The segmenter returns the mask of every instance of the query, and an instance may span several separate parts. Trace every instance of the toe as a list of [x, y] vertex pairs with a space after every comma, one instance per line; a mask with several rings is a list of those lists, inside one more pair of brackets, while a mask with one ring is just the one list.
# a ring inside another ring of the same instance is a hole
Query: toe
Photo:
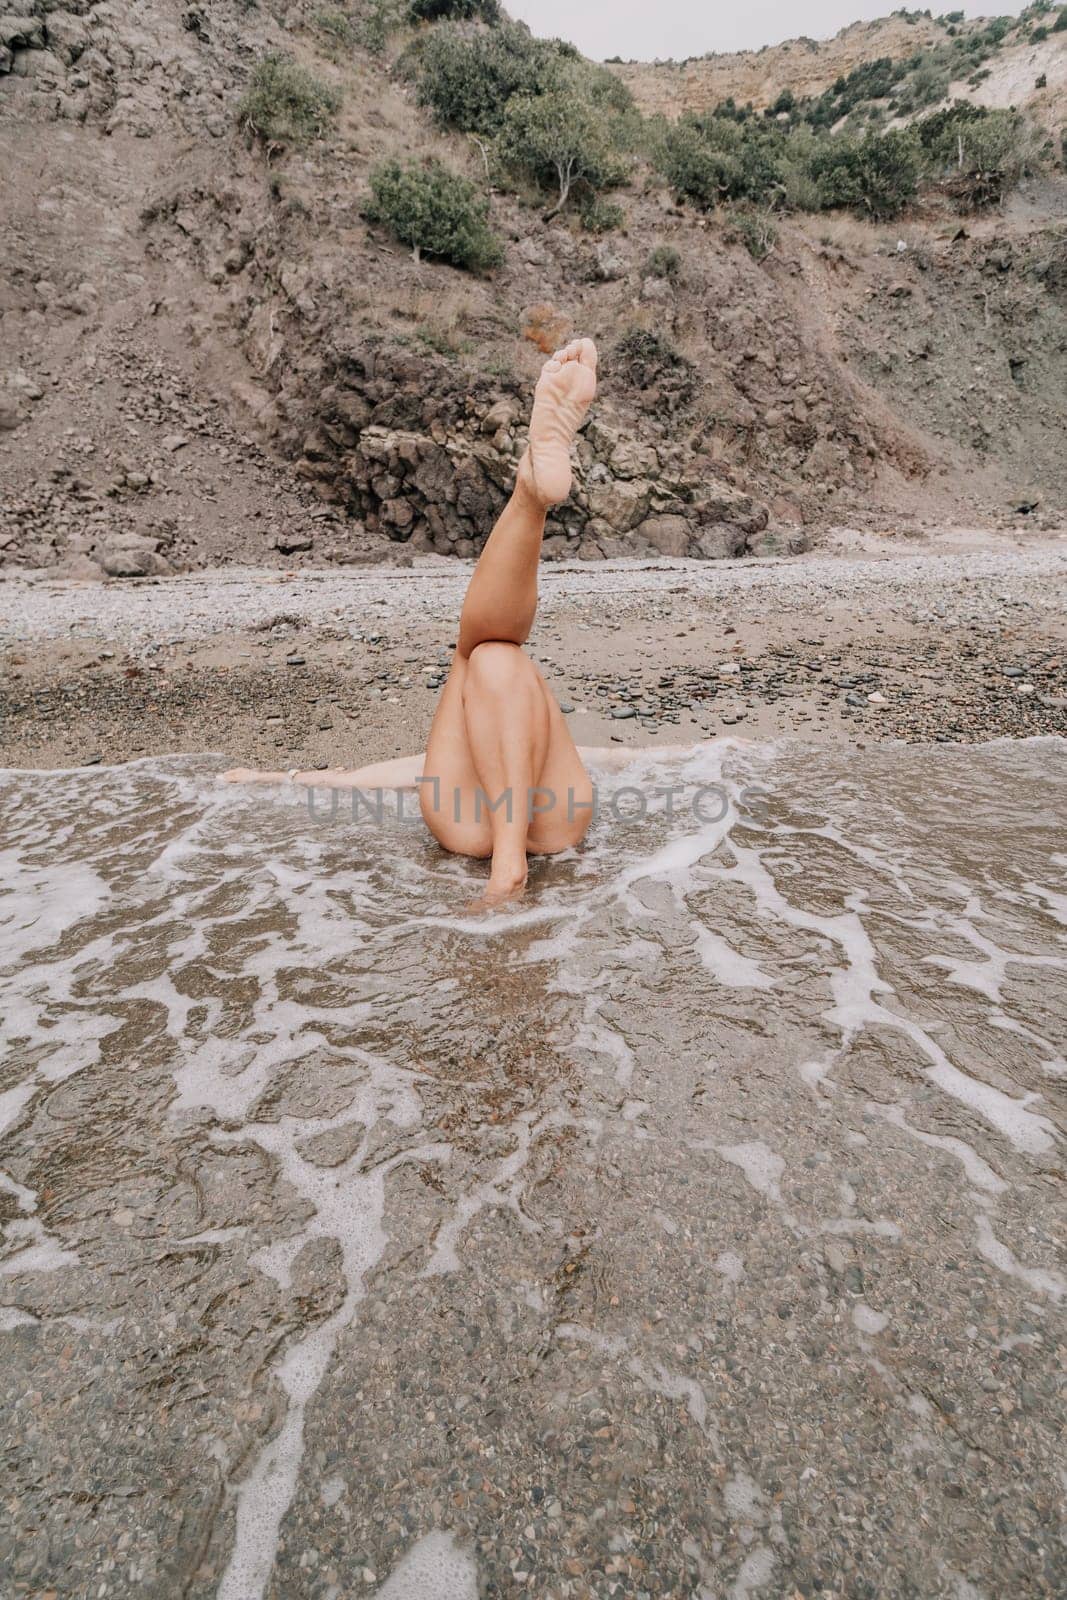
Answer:
[[587, 337], [576, 341], [578, 349], [578, 358], [582, 364], [595, 369], [598, 358], [597, 350], [594, 341]]

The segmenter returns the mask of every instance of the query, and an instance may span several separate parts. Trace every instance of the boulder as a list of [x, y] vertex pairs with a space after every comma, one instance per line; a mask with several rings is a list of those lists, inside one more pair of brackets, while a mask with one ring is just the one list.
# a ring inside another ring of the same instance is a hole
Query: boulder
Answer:
[[311, 550], [313, 546], [313, 540], [310, 534], [294, 530], [288, 530], [277, 533], [273, 542], [275, 548], [281, 553], [287, 555]]
[[610, 455], [611, 470], [617, 478], [629, 479], [654, 476], [658, 471], [659, 463], [655, 448], [648, 444], [643, 444], [633, 438], [621, 437]]
[[744, 529], [732, 524], [721, 523], [702, 528], [699, 532], [692, 549], [692, 554], [702, 559], [728, 559], [742, 554], [746, 544], [746, 535]]
[[404, 540], [414, 521], [414, 511], [409, 501], [401, 497], [397, 497], [381, 502], [380, 513], [382, 521], [393, 538]]
[[520, 243], [518, 252], [521, 259], [528, 265], [539, 267], [548, 266], [550, 258], [544, 244], [538, 239], [534, 237], [527, 237]]
[[83, 581], [101, 581], [105, 576], [104, 568], [84, 553], [76, 553], [67, 557], [56, 569], [56, 575]]
[[6, 12], [0, 15], [0, 43], [10, 48], [27, 49], [41, 49], [44, 43], [43, 22], [40, 17], [14, 15]]
[[502, 428], [509, 427], [514, 423], [520, 413], [516, 400], [505, 398], [496, 402], [485, 414], [481, 422], [481, 432], [492, 436]]
[[601, 281], [612, 281], [625, 277], [630, 267], [629, 259], [613, 240], [601, 240], [597, 245], [595, 251], [595, 277]]
[[10, 431], [15, 429], [24, 419], [17, 397], [10, 392], [0, 391], [0, 431]]
[[636, 527], [634, 534], [668, 557], [682, 558], [688, 555], [693, 532], [688, 521], [679, 515], [661, 515], [647, 518]]
[[137, 577], [166, 574], [171, 570], [167, 562], [157, 553], [155, 540], [132, 533], [120, 533], [105, 542], [99, 554], [99, 562], [105, 573], [112, 577]]
[[590, 484], [586, 490], [591, 515], [607, 522], [615, 533], [628, 532], [646, 517], [649, 509], [650, 484], [643, 480], [618, 480], [609, 478], [605, 481]]
[[83, 52], [89, 41], [89, 28], [83, 19], [69, 12], [57, 10], [49, 12], [47, 20], [47, 37], [49, 48], [61, 59], [68, 64], [73, 63]]
[[66, 76], [66, 64], [54, 53], [46, 49], [34, 50], [19, 58], [15, 70], [23, 72], [26, 76], [45, 79], [50, 82], [57, 82]]

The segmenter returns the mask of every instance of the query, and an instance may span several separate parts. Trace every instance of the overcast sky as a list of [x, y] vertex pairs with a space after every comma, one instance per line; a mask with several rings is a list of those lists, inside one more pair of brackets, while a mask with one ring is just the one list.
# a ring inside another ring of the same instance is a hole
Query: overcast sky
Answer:
[[[729, 5], [702, 0], [505, 0], [506, 9], [529, 24], [536, 34], [567, 38], [595, 60], [619, 54], [625, 59], [682, 58], [715, 50], [728, 51], [755, 48], [800, 35], [826, 39], [851, 22], [885, 16], [899, 7], [891, 0], [736, 0]], [[943, 0], [929, 7], [936, 14], [962, 9], [970, 16], [1016, 14], [1024, 7], [1021, 0]], [[911, 9], [921, 9], [913, 0]]]

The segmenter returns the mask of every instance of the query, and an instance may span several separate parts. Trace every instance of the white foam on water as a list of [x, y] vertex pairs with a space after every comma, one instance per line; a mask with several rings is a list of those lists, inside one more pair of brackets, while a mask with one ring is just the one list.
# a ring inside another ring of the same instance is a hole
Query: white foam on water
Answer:
[[723, 1251], [717, 1258], [713, 1264], [715, 1270], [730, 1282], [735, 1283], [740, 1282], [744, 1274], [744, 1262], [742, 1257], [733, 1251]]
[[887, 1106], [870, 1103], [869, 1109], [926, 1146], [945, 1150], [959, 1160], [970, 1182], [977, 1187], [990, 1193], [1000, 1193], [1010, 1187], [968, 1143], [954, 1136], [935, 1135], [916, 1128], [907, 1122], [904, 1109], [901, 1105]]
[[[420, 1074], [335, 1043], [339, 1021], [350, 1037], [378, 1018], [364, 988], [351, 1006], [304, 1000], [293, 971], [336, 974], [342, 992], [347, 954], [386, 983], [394, 951], [441, 930], [455, 967], [426, 973], [423, 999], [447, 992], [462, 1000], [461, 948], [498, 940], [517, 961], [554, 964], [539, 982], [560, 999], [554, 1047], [589, 1050], [624, 1090], [638, 1065], [627, 1032], [626, 981], [653, 982], [663, 957], [689, 964], [684, 977], [714, 1010], [712, 980], [740, 992], [778, 990], [783, 1007], [796, 1007], [796, 930], [808, 933], [826, 967], [830, 1006], [821, 1015], [840, 1035], [830, 1056], [800, 1068], [814, 1091], [828, 1085], [831, 1068], [866, 1027], [890, 1028], [909, 1037], [921, 1054], [928, 1081], [984, 1118], [1024, 1155], [1047, 1150], [1053, 1133], [1033, 1094], [1009, 1095], [981, 1084], [957, 1068], [884, 979], [878, 920], [895, 917], [927, 954], [939, 933], [967, 939], [981, 960], [938, 964], [992, 1000], [1016, 960], [1052, 981], [1060, 958], [1019, 956], [997, 943], [999, 923], [973, 911], [974, 888], [939, 864], [929, 907], [914, 854], [883, 799], [877, 828], [846, 804], [854, 778], [812, 788], [812, 773], [781, 764], [781, 787], [829, 819], [811, 828], [735, 819], [694, 827], [690, 817], [650, 819], [651, 845], [636, 831], [602, 825], [581, 855], [550, 869], [527, 902], [492, 914], [447, 914], [448, 901], [475, 895], [483, 877], [460, 862], [432, 869], [402, 851], [386, 876], [347, 862], [291, 808], [211, 791], [165, 762], [93, 777], [101, 809], [75, 838], [68, 795], [83, 792], [85, 773], [50, 780], [43, 805], [21, 819], [17, 855], [27, 902], [3, 924], [19, 959], [0, 1010], [0, 1044], [26, 1038], [35, 1056], [29, 1076], [0, 1096], [0, 1132], [16, 1125], [39, 1088], [99, 1058], [99, 1040], [123, 1020], [77, 998], [76, 976], [107, 970], [156, 924], [166, 949], [152, 974], [117, 995], [158, 1005], [176, 1055], [174, 1117], [204, 1109], [217, 1119], [217, 1143], [257, 1143], [310, 1212], [307, 1223], [255, 1254], [254, 1265], [290, 1286], [305, 1246], [319, 1238], [338, 1241], [344, 1285], [342, 1303], [325, 1321], [293, 1335], [272, 1371], [289, 1401], [279, 1432], [262, 1447], [234, 1492], [237, 1536], [219, 1593], [221, 1600], [257, 1600], [270, 1584], [281, 1526], [301, 1478], [308, 1410], [356, 1313], [366, 1277], [385, 1249], [385, 1182], [401, 1162], [448, 1162], [448, 1144], [417, 1145], [420, 1110], [412, 1090]], [[428, 1251], [427, 1276], [461, 1270], [461, 1236], [484, 1209], [507, 1208], [525, 1230], [542, 1226], [523, 1211], [524, 1168], [536, 1139], [553, 1127], [578, 1127], [595, 1140], [601, 1123], [533, 1108], [508, 1124], [517, 1144], [455, 1198]], [[263, 1090], [319, 1051], [360, 1064], [367, 1076], [338, 1116], [248, 1121]], [[564, 1324], [555, 1335], [587, 1342], [714, 1437], [703, 1386], [618, 1339]], [[299, 1155], [307, 1136], [356, 1119], [372, 1132], [382, 1119], [415, 1131], [410, 1146], [364, 1173], [359, 1154], [337, 1168], [319, 1169]], [[438, 1530], [412, 1548], [379, 1593], [391, 1600], [465, 1600], [478, 1589], [473, 1561], [449, 1592], [448, 1534]], [[800, 1232], [780, 1193], [786, 1164], [766, 1143], [690, 1143], [727, 1161]], [[250, 987], [249, 1011], [233, 1029], [220, 994], [191, 996], [178, 976], [189, 963], [211, 964], [220, 929], [231, 952], [225, 971]], [[915, 1140], [951, 1153], [978, 1194], [997, 1195], [1006, 1182], [962, 1137], [923, 1134], [905, 1121], [906, 1100], [882, 1113]], [[777, 751], [718, 740], [670, 771], [693, 781], [721, 782], [727, 755], [759, 773]], [[133, 809], [145, 782], [155, 786], [139, 845], [150, 869], [116, 889], [124, 846], [114, 813]], [[1063, 1293], [1059, 1274], [1023, 1266], [979, 1216], [979, 1246], [995, 1265], [1043, 1295]], [[1037, 900], [1056, 918], [1062, 897], [1029, 880], [1024, 922], [1002, 924], [1011, 943], [1036, 943]], [[58, 841], [79, 864], [74, 911], [56, 893], [59, 871], [36, 857]], [[850, 1215], [821, 1222], [815, 1231], [900, 1239], [896, 1222]], [[773, 1578], [774, 1554], [762, 1545], [749, 1552], [732, 1592], [754, 1593]], [[6, 1265], [35, 1261], [44, 1272], [73, 1257], [40, 1230]], [[802, 873], [804, 843], [816, 837], [841, 854], [839, 883], [815, 852], [815, 877]], [[237, 1241], [242, 1228], [210, 1228], [177, 1241], [180, 1248]], [[742, 1255], [724, 1250], [714, 1264], [728, 1288], [745, 1274]], [[613, 1097], [608, 1115], [618, 1123], [644, 1103]], [[858, 1333], [874, 1335], [879, 1312], [856, 1306]], [[4, 1184], [30, 1215], [37, 1198], [8, 1178]], [[720, 925], [708, 887], [731, 884]], [[843, 911], [822, 911], [825, 889], [847, 892]], [[759, 961], [746, 951], [744, 929], [759, 920]], [[70, 957], [42, 955], [49, 939], [66, 935]], [[327, 1507], [345, 1492], [332, 1478], [318, 1488]], [[994, 1012], [994, 1024], [1031, 1037], [1023, 1022]], [[23, 1326], [31, 1314], [11, 1309], [0, 1327]], [[94, 906], [108, 915], [108, 932], [94, 936]], [[655, 751], [623, 775], [655, 770]], [[847, 894], [850, 868], [867, 887]], [[738, 894], [752, 904], [738, 928]], [[255, 915], [258, 931], [243, 940], [242, 925]], [[115, 906], [129, 910], [125, 926], [115, 927]], [[662, 912], [666, 889], [678, 914]], [[686, 898], [701, 892], [698, 916]]]
[[5, 1244], [15, 1244], [17, 1250], [13, 1254], [0, 1261], [0, 1275], [20, 1275], [26, 1273], [51, 1273], [80, 1263], [76, 1252], [63, 1249], [36, 1217], [12, 1219], [3, 1230]]
[[457, 1200], [452, 1216], [439, 1226], [432, 1254], [420, 1274], [423, 1279], [462, 1270], [457, 1243], [475, 1217], [486, 1208], [498, 1208], [510, 1210], [525, 1232], [540, 1232], [540, 1225], [527, 1215], [521, 1204], [521, 1175], [529, 1156], [533, 1142], [549, 1129], [563, 1127], [594, 1128], [592, 1119], [575, 1120], [561, 1110], [554, 1110], [535, 1121], [532, 1112], [522, 1113], [511, 1122], [510, 1130], [516, 1139], [515, 1148], [499, 1159], [491, 1176], [475, 1185]]
[[1061, 1273], [1051, 1269], [1029, 1268], [1020, 1263], [1009, 1248], [996, 1238], [989, 1217], [980, 1212], [975, 1218], [977, 1234], [978, 1249], [982, 1255], [1002, 1272], [1023, 1282], [1030, 1288], [1058, 1302], [1067, 1292], [1067, 1281]]
[[877, 971], [877, 954], [859, 914], [860, 896], [849, 896], [850, 910], [836, 915], [813, 914], [791, 904], [779, 890], [766, 865], [756, 851], [733, 844], [737, 865], [732, 869], [716, 869], [716, 876], [742, 881], [754, 895], [761, 913], [817, 934], [837, 945], [845, 956], [846, 967], [834, 969], [829, 980], [834, 1003], [823, 1015], [841, 1030], [843, 1050], [867, 1026], [879, 1026], [903, 1033], [927, 1059], [926, 1074], [941, 1090], [972, 1109], [1007, 1138], [1017, 1150], [1036, 1154], [1053, 1147], [1056, 1129], [1047, 1117], [1028, 1108], [1041, 1097], [1032, 1092], [1015, 1097], [968, 1075], [954, 1065], [936, 1041], [917, 1022], [882, 1005], [873, 996], [894, 992]]
[[10, 1194], [15, 1200], [21, 1211], [32, 1212], [36, 1210], [38, 1202], [38, 1197], [34, 1191], [20, 1184], [4, 1171], [0, 1170], [0, 1190]]
[[1042, 1035], [1001, 1011], [993, 1009], [986, 1019], [990, 1026], [1015, 1034], [1039, 1046], [1048, 1053], [1037, 1064], [1042, 1072], [1051, 1077], [1061, 1077], [1067, 1075], [1067, 1059]]
[[478, 1570], [474, 1558], [457, 1543], [453, 1534], [435, 1529], [413, 1545], [386, 1581], [376, 1592], [376, 1600], [479, 1600]]
[[837, 1236], [867, 1235], [884, 1238], [893, 1241], [899, 1241], [903, 1236], [900, 1226], [890, 1219], [882, 1218], [875, 1219], [857, 1218], [837, 1218], [822, 1222], [820, 1226], [820, 1231]]
[[[1067, 928], [1067, 893], [1059, 893], [1033, 881], [1025, 881], [1021, 887], [1041, 901], [1046, 910], [1063, 926]], [[1052, 857], [1053, 862], [1062, 864], [1064, 857]]]
[[16, 850], [0, 850], [0, 965], [6, 965], [30, 952], [50, 948], [69, 930], [98, 913], [111, 895], [108, 886], [91, 866], [80, 861], [60, 862], [47, 866], [29, 866], [22, 862]]
[[0, 1137], [5, 1136], [9, 1130], [15, 1126], [24, 1108], [34, 1096], [36, 1089], [35, 1083], [31, 1080], [16, 1085], [0, 1094]]
[[346, 1492], [345, 1480], [338, 1475], [322, 1481], [320, 1492], [323, 1503], [327, 1508], [331, 1508], [339, 1502]]
[[756, 1594], [773, 1580], [777, 1557], [768, 1545], [758, 1545], [747, 1555], [738, 1573], [731, 1591], [731, 1600], [746, 1600], [749, 1595]]
[[723, 1159], [740, 1168], [749, 1184], [759, 1193], [780, 1208], [784, 1205], [779, 1186], [779, 1181], [785, 1169], [785, 1160], [760, 1141], [752, 1141], [732, 1146], [716, 1146], [718, 1153]]
[[852, 1309], [852, 1321], [857, 1330], [864, 1334], [873, 1335], [881, 1334], [889, 1324], [888, 1316], [875, 1310], [861, 1302], [854, 1305]]
[[980, 1590], [967, 1579], [944, 1562], [939, 1560], [938, 1566], [942, 1576], [951, 1587], [952, 1595], [952, 1600], [986, 1600], [985, 1592]]
[[775, 979], [761, 968], [758, 963], [736, 950], [721, 936], [706, 927], [694, 923], [698, 955], [708, 972], [719, 982], [729, 987], [767, 990], [775, 988]]
[[951, 932], [973, 944], [985, 957], [985, 961], [968, 961], [952, 956], [929, 954], [922, 958], [925, 963], [938, 966], [945, 971], [946, 981], [968, 987], [986, 995], [993, 1002], [1000, 1003], [1002, 996], [1001, 992], [1010, 965], [1050, 967], [1067, 972], [1067, 962], [1053, 956], [1020, 954], [1002, 949], [998, 944], [982, 935], [967, 917], [948, 918], [947, 926]]
[[217, 1592], [218, 1600], [249, 1600], [264, 1593], [273, 1569], [281, 1524], [295, 1493], [305, 1449], [304, 1429], [307, 1406], [322, 1384], [343, 1330], [350, 1324], [362, 1297], [365, 1278], [386, 1247], [386, 1235], [383, 1228], [385, 1179], [403, 1161], [426, 1161], [449, 1158], [450, 1147], [433, 1145], [402, 1152], [365, 1174], [351, 1174], [341, 1183], [333, 1170], [314, 1167], [297, 1153], [294, 1135], [308, 1132], [306, 1122], [287, 1118], [277, 1125], [251, 1124], [226, 1140], [250, 1137], [278, 1158], [282, 1175], [316, 1208], [301, 1235], [302, 1244], [323, 1236], [340, 1243], [346, 1291], [340, 1307], [325, 1320], [291, 1342], [273, 1370], [289, 1400], [279, 1433], [261, 1449], [245, 1479], [237, 1486], [235, 1542]]
[[754, 1480], [744, 1471], [735, 1471], [726, 1481], [723, 1487], [723, 1499], [726, 1510], [734, 1520], [752, 1523], [760, 1517], [762, 1508], [762, 1494]]
[[0, 1308], [0, 1332], [11, 1331], [18, 1326], [35, 1326], [39, 1324], [37, 1318], [15, 1307], [5, 1306]]

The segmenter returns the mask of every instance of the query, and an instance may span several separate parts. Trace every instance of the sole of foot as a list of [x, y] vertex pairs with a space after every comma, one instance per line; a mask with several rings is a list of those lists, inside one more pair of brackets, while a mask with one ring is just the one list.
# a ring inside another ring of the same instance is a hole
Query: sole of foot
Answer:
[[536, 386], [529, 430], [529, 445], [526, 463], [531, 487], [544, 505], [556, 505], [567, 498], [572, 483], [571, 446], [596, 392], [597, 351], [592, 339], [584, 338], [573, 341], [546, 360]]

